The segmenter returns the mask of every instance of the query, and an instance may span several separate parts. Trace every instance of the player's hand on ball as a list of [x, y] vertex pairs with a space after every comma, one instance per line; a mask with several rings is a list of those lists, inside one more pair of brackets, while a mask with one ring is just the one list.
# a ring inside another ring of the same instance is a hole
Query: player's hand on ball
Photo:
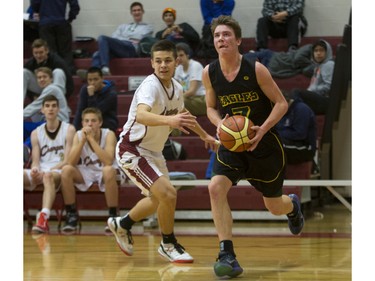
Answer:
[[254, 151], [256, 148], [258, 144], [265, 134], [267, 132], [259, 126], [252, 126], [251, 128], [254, 132], [255, 130], [255, 136], [251, 139], [250, 140], [250, 147], [246, 150], [249, 151]]
[[222, 145], [227, 149], [233, 152], [238, 152], [249, 151], [252, 145], [252, 140], [255, 135], [255, 131], [251, 129], [254, 127], [254, 123], [250, 119], [245, 116], [239, 115], [234, 115], [229, 117], [225, 117], [219, 128], [218, 136]]

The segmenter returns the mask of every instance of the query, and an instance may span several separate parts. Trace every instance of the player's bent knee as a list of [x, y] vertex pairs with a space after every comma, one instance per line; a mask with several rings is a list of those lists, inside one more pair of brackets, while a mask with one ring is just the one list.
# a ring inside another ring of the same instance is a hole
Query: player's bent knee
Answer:
[[43, 182], [53, 182], [54, 180], [53, 173], [51, 172], [45, 172], [43, 178]]
[[152, 193], [156, 195], [157, 199], [161, 202], [165, 201], [169, 202], [173, 202], [177, 200], [177, 192], [173, 187], [171, 188], [165, 188], [162, 190], [160, 190], [156, 193]]
[[62, 178], [66, 177], [70, 177], [72, 174], [75, 168], [74, 166], [68, 164], [68, 165], [63, 166], [63, 168], [61, 170], [61, 176]]
[[211, 182], [208, 186], [209, 194], [211, 199], [215, 199], [214, 200], [219, 198], [226, 197], [227, 195], [227, 189], [222, 186], [215, 184], [211, 184]]

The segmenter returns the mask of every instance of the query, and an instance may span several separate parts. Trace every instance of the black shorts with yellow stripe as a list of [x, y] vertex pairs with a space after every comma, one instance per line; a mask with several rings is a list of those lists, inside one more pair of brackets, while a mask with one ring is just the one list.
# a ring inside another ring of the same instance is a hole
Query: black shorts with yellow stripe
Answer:
[[232, 152], [221, 146], [220, 147], [213, 165], [213, 175], [223, 175], [229, 178], [235, 186], [240, 180], [246, 180], [266, 197], [278, 197], [282, 195], [282, 188], [284, 179], [286, 158], [280, 138], [275, 132], [268, 132], [262, 139], [255, 150], [251, 152]]

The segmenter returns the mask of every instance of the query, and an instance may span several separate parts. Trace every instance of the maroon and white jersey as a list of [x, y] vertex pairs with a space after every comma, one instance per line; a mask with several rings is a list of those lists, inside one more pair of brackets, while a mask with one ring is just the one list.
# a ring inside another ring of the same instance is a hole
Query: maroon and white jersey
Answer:
[[41, 125], [36, 128], [37, 136], [40, 149], [40, 169], [43, 171], [48, 171], [52, 167], [63, 161], [65, 156], [64, 153], [66, 142], [66, 137], [68, 129], [70, 124], [62, 121], [60, 127], [55, 139], [51, 139], [46, 132], [46, 123]]
[[[103, 165], [96, 153], [92, 150], [88, 142], [86, 142], [83, 147], [81, 153], [80, 158], [78, 163], [78, 167], [82, 167], [81, 166], [89, 168], [91, 170], [98, 172], [102, 172], [103, 166]], [[102, 149], [104, 149], [106, 144], [106, 139], [107, 135], [110, 130], [105, 128], [101, 128], [101, 136], [100, 140], [99, 145]], [[82, 130], [77, 131], [79, 141], [82, 137]], [[118, 168], [116, 160], [114, 159], [113, 165], [111, 165], [115, 168]]]
[[128, 119], [123, 128], [116, 150], [116, 155], [121, 156], [121, 144], [125, 147], [130, 145], [133, 146], [137, 146], [155, 152], [161, 152], [168, 137], [171, 131], [170, 126], [146, 126], [137, 122], [136, 117], [137, 106], [140, 104], [145, 104], [151, 107], [151, 112], [160, 115], [175, 115], [180, 112], [181, 112], [184, 107], [182, 86], [174, 79], [172, 79], [171, 87], [167, 89], [162, 84], [158, 77], [154, 73], [145, 79], [138, 88], [135, 93], [129, 110]]

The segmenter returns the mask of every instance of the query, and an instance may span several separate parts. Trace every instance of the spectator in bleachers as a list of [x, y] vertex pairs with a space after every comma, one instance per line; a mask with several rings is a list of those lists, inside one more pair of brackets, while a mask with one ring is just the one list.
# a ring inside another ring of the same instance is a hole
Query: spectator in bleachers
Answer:
[[299, 98], [293, 99], [289, 95], [285, 95], [286, 99], [288, 102], [288, 111], [277, 124], [276, 128], [283, 142], [283, 146], [287, 157], [287, 164], [297, 164], [310, 161], [313, 161], [315, 155], [317, 138], [316, 133], [316, 124], [315, 115], [311, 108], [307, 105]]
[[[32, 10], [31, 4], [27, 9], [24, 15], [23, 32], [24, 42], [28, 42], [28, 43], [32, 44], [33, 41], [39, 38], [39, 33], [38, 22], [34, 17], [33, 8]], [[27, 18], [26, 19], [25, 14], [29, 14]]]
[[58, 73], [54, 79], [53, 74], [51, 69], [47, 67], [40, 67], [35, 70], [35, 73], [38, 85], [42, 91], [40, 95], [37, 97], [29, 104], [23, 109], [23, 115], [25, 119], [30, 118], [36, 122], [40, 121], [44, 119], [44, 114], [39, 114], [43, 101], [44, 97], [51, 94], [55, 96], [59, 101], [59, 105], [60, 109], [58, 114], [61, 121], [69, 122], [69, 117], [70, 113], [66, 98], [64, 94], [65, 79], [63, 73], [60, 69], [56, 69], [54, 73]]
[[203, 23], [201, 40], [198, 52], [197, 51], [197, 56], [203, 58], [217, 58], [217, 53], [214, 46], [212, 33], [211, 28], [211, 23], [213, 19], [218, 17], [221, 15], [226, 15], [231, 16], [235, 6], [235, 0], [200, 0], [200, 8], [204, 23]]
[[38, 126], [45, 122], [45, 115], [40, 112], [43, 104], [43, 99], [48, 95], [54, 95], [58, 99], [59, 103], [59, 107], [58, 118], [62, 121], [69, 123], [70, 110], [64, 93], [64, 87], [65, 83], [64, 76], [62, 70], [58, 69], [55, 70], [55, 78], [53, 81], [52, 73], [51, 69], [47, 67], [41, 67], [37, 69], [36, 68], [35, 72], [38, 85], [42, 90], [41, 94], [37, 97], [29, 104], [23, 109], [24, 125], [24, 139], [25, 145], [30, 146], [30, 141], [29, 137], [32, 131]]
[[[37, 68], [42, 67], [46, 67], [50, 68], [53, 72], [53, 80], [65, 81], [64, 88], [64, 93], [67, 98], [73, 93], [74, 89], [74, 84], [73, 80], [72, 75], [65, 61], [57, 54], [49, 51], [48, 43], [42, 39], [36, 39], [32, 44], [32, 49], [33, 57], [28, 60], [24, 65], [23, 76], [23, 92], [24, 100], [28, 96], [32, 100], [36, 97], [40, 95], [42, 90], [39, 86], [34, 72]], [[56, 70], [60, 69], [60, 71]]]
[[[72, 28], [71, 24], [73, 20], [75, 20], [80, 10], [78, 0], [30, 0], [33, 13], [33, 18], [39, 18], [39, 32], [40, 38], [44, 39], [48, 44], [52, 52], [56, 52], [61, 58], [65, 60], [71, 73], [75, 75], [75, 69], [72, 50]], [[67, 7], [69, 4], [69, 12], [67, 16]]]
[[109, 209], [109, 216], [113, 217], [117, 216], [118, 208], [118, 185], [116, 181], [117, 169], [115, 158], [116, 137], [114, 132], [108, 129], [101, 128], [103, 120], [99, 108], [86, 108], [82, 113], [82, 129], [76, 132], [73, 142], [72, 148], [68, 156], [67, 163], [63, 168], [61, 173], [62, 193], [65, 205], [66, 215], [66, 220], [62, 230], [65, 232], [71, 232], [77, 229], [79, 221], [78, 212], [76, 208], [76, 204], [75, 187], [81, 191], [87, 191], [95, 182], [98, 183], [100, 191], [104, 192], [107, 205]]
[[172, 8], [165, 8], [162, 13], [162, 18], [166, 25], [166, 28], [157, 32], [155, 36], [158, 40], [166, 39], [175, 43], [180, 43], [182, 42], [188, 44], [194, 53], [198, 45], [200, 40], [199, 35], [190, 24], [186, 23], [186, 22], [178, 24], [175, 23], [176, 19], [176, 10]]
[[244, 54], [244, 57], [251, 58], [256, 58], [260, 62], [267, 67], [271, 74], [273, 78], [285, 78], [292, 77], [296, 75], [301, 73], [308, 77], [311, 77], [313, 72], [314, 64], [312, 60], [312, 44], [307, 44], [298, 48], [292, 52], [276, 52], [269, 49], [262, 49], [258, 51], [251, 51]]
[[32, 233], [44, 233], [49, 231], [48, 220], [50, 216], [50, 212], [55, 198], [56, 191], [60, 188], [61, 174], [61, 169], [66, 163], [66, 156], [70, 151], [75, 131], [74, 126], [66, 122], [62, 121], [58, 118], [59, 106], [59, 100], [53, 95], [48, 95], [44, 97], [41, 109], [46, 118], [46, 123], [39, 126], [31, 133], [31, 143], [32, 147], [31, 151], [32, 157], [31, 167], [24, 169], [23, 175], [24, 181], [24, 189], [33, 191], [38, 185], [43, 184], [44, 188], [43, 192], [42, 207], [41, 211], [36, 215], [36, 223], [32, 228]]
[[307, 21], [303, 15], [305, 2], [304, 0], [295, 0], [291, 1], [287, 0], [264, 0], [263, 4], [262, 15], [258, 20], [256, 31], [257, 50], [268, 48], [268, 37], [277, 38], [287, 38], [288, 42], [288, 51], [293, 51], [298, 48], [301, 36], [303, 36], [307, 28]]
[[94, 53], [92, 60], [92, 65], [101, 68], [103, 75], [111, 75], [109, 64], [111, 58], [127, 58], [138, 57], [139, 42], [140, 40], [153, 34], [153, 26], [142, 21], [144, 12], [143, 5], [139, 2], [133, 2], [130, 7], [130, 12], [133, 18], [133, 22], [128, 24], [121, 24], [113, 33], [111, 37], [103, 35], [99, 36], [98, 41], [98, 51]]
[[192, 52], [189, 46], [185, 43], [178, 43], [176, 46], [179, 63], [175, 71], [174, 78], [179, 81], [183, 88], [183, 92], [185, 108], [192, 114], [197, 116], [202, 115], [206, 115], [206, 111], [205, 90], [202, 84], [202, 77], [203, 67], [201, 63], [191, 58]]
[[113, 81], [103, 79], [103, 75], [101, 69], [96, 67], [92, 67], [88, 69], [87, 78], [87, 84], [83, 85], [80, 91], [78, 103], [73, 123], [77, 131], [82, 128], [82, 119], [81, 115], [84, 109], [88, 107], [94, 107], [100, 109], [102, 114], [103, 120], [102, 128], [107, 128], [111, 130], [116, 133], [117, 128], [118, 130], [117, 105], [117, 93], [115, 85]]
[[329, 94], [331, 86], [335, 63], [333, 59], [332, 50], [331, 45], [327, 41], [320, 39], [312, 45], [312, 60], [315, 65], [312, 78], [311, 79], [309, 87], [305, 90], [301, 89], [294, 89], [292, 92], [292, 96], [294, 99], [301, 98], [313, 111], [316, 115], [325, 114], [329, 105]]

